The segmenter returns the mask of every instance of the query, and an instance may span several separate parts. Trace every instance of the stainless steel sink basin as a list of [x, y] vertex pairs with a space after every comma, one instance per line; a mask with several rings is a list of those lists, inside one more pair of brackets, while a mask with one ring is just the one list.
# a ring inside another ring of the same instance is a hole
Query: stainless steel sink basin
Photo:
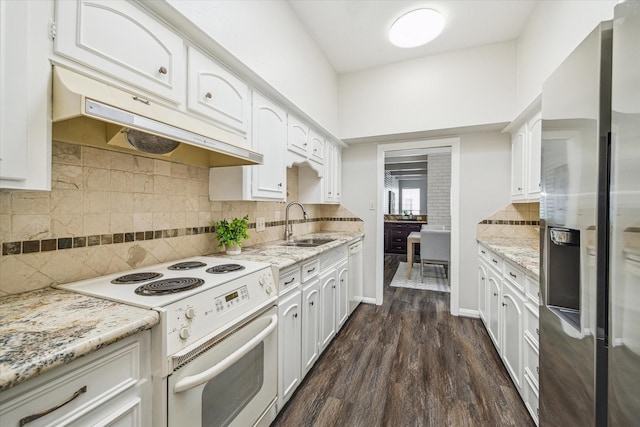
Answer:
[[336, 239], [318, 238], [311, 238], [305, 239], [296, 240], [292, 242], [288, 242], [281, 244], [281, 246], [294, 247], [316, 247], [333, 241]]

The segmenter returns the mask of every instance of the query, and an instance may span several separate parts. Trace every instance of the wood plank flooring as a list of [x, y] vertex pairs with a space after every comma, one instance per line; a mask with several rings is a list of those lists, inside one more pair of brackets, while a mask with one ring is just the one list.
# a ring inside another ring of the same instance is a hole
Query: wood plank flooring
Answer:
[[436, 292], [388, 287], [399, 262], [407, 259], [401, 255], [385, 255], [384, 304], [380, 306], [361, 304], [321, 357], [271, 426], [310, 426], [534, 426], [480, 320], [450, 316], [449, 311], [449, 294]]

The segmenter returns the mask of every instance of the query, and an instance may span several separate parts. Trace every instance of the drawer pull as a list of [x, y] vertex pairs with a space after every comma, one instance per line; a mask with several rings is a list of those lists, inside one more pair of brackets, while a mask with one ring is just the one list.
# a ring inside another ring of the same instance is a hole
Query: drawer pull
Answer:
[[307, 270], [307, 273], [310, 273], [316, 270], [316, 267], [314, 267], [312, 268]]
[[132, 99], [136, 101], [140, 102], [146, 105], [150, 105], [150, 101], [147, 100], [136, 96], [133, 96]]
[[167, 73], [167, 68], [166, 68], [163, 66], [161, 66], [158, 71], [161, 74], [166, 75]]
[[485, 254], [487, 253], [483, 250], [481, 250], [482, 255], [483, 254]]
[[496, 264], [498, 264], [498, 261], [497, 260], [492, 258], [492, 262]]
[[290, 284], [294, 282], [295, 281], [295, 277], [294, 276], [291, 280], [284, 282], [284, 284], [285, 286]]
[[517, 275], [516, 275], [511, 272], [509, 272], [509, 275], [515, 279], [517, 278]]
[[21, 427], [46, 415], [64, 406], [79, 397], [83, 393], [87, 392], [87, 386], [83, 386], [73, 394], [70, 398], [58, 405], [49, 409], [36, 414], [30, 415], [19, 420], [19, 426]]

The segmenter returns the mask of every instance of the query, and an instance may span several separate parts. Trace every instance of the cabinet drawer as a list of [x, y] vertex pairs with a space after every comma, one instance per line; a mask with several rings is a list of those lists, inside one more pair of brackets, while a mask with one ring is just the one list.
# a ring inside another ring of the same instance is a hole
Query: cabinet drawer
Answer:
[[539, 410], [538, 403], [539, 401], [538, 390], [534, 384], [529, 376], [525, 372], [524, 391], [524, 397], [525, 405], [530, 413], [537, 426], [539, 422]]
[[[16, 393], [16, 397], [5, 402], [0, 397], [0, 417], [3, 425], [18, 426], [21, 419], [58, 407], [50, 413], [41, 417], [28, 424], [34, 426], [74, 424], [82, 417], [86, 417], [93, 410], [136, 386], [141, 377], [141, 352], [140, 343], [136, 341], [124, 346], [114, 345], [115, 349], [106, 348], [89, 356], [89, 361], [79, 359], [59, 369], [62, 373], [44, 376], [30, 381], [9, 391]], [[65, 401], [69, 402], [61, 406]]]
[[502, 274], [503, 266], [503, 261], [501, 257], [497, 255], [490, 251], [489, 252], [489, 256], [487, 259], [488, 263], [491, 267], [495, 269]]
[[[518, 289], [522, 292], [524, 292], [524, 287], [525, 275], [521, 269], [511, 264], [510, 262], [504, 261], [503, 264], [503, 276], [512, 284]], [[493, 258], [492, 261], [493, 264]]]
[[486, 247], [482, 245], [478, 245], [478, 253], [479, 257], [487, 261], [488, 262], [490, 262], [490, 251]]
[[404, 230], [392, 229], [391, 232], [391, 236], [401, 238], [407, 239], [405, 238], [408, 236], [409, 232]]
[[539, 280], [534, 279], [528, 276], [525, 276], [525, 291], [527, 298], [537, 305], [539, 305], [540, 301], [540, 293]]
[[320, 271], [320, 260], [317, 258], [306, 262], [302, 264], [301, 279], [303, 283], [318, 275]]
[[539, 355], [537, 346], [534, 344], [528, 336], [524, 336], [525, 348], [525, 370], [533, 381], [537, 388], [539, 384]]
[[290, 290], [296, 288], [301, 282], [301, 278], [300, 265], [298, 264], [280, 272], [278, 282], [278, 294], [281, 296]]
[[525, 336], [528, 336], [531, 341], [539, 348], [539, 318], [537, 310], [531, 303], [526, 303], [524, 312], [525, 314]]

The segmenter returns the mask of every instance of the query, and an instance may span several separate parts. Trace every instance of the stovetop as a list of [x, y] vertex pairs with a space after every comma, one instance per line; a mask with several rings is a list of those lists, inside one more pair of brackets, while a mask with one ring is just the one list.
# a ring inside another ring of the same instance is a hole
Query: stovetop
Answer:
[[[191, 296], [239, 279], [266, 268], [270, 268], [270, 264], [243, 260], [232, 260], [224, 258], [204, 257], [195, 257], [141, 268], [91, 279], [61, 285], [57, 287], [88, 295], [100, 297], [144, 308], [152, 308], [163, 307]], [[165, 291], [156, 295], [157, 291]], [[173, 289], [174, 284], [177, 289]]]

